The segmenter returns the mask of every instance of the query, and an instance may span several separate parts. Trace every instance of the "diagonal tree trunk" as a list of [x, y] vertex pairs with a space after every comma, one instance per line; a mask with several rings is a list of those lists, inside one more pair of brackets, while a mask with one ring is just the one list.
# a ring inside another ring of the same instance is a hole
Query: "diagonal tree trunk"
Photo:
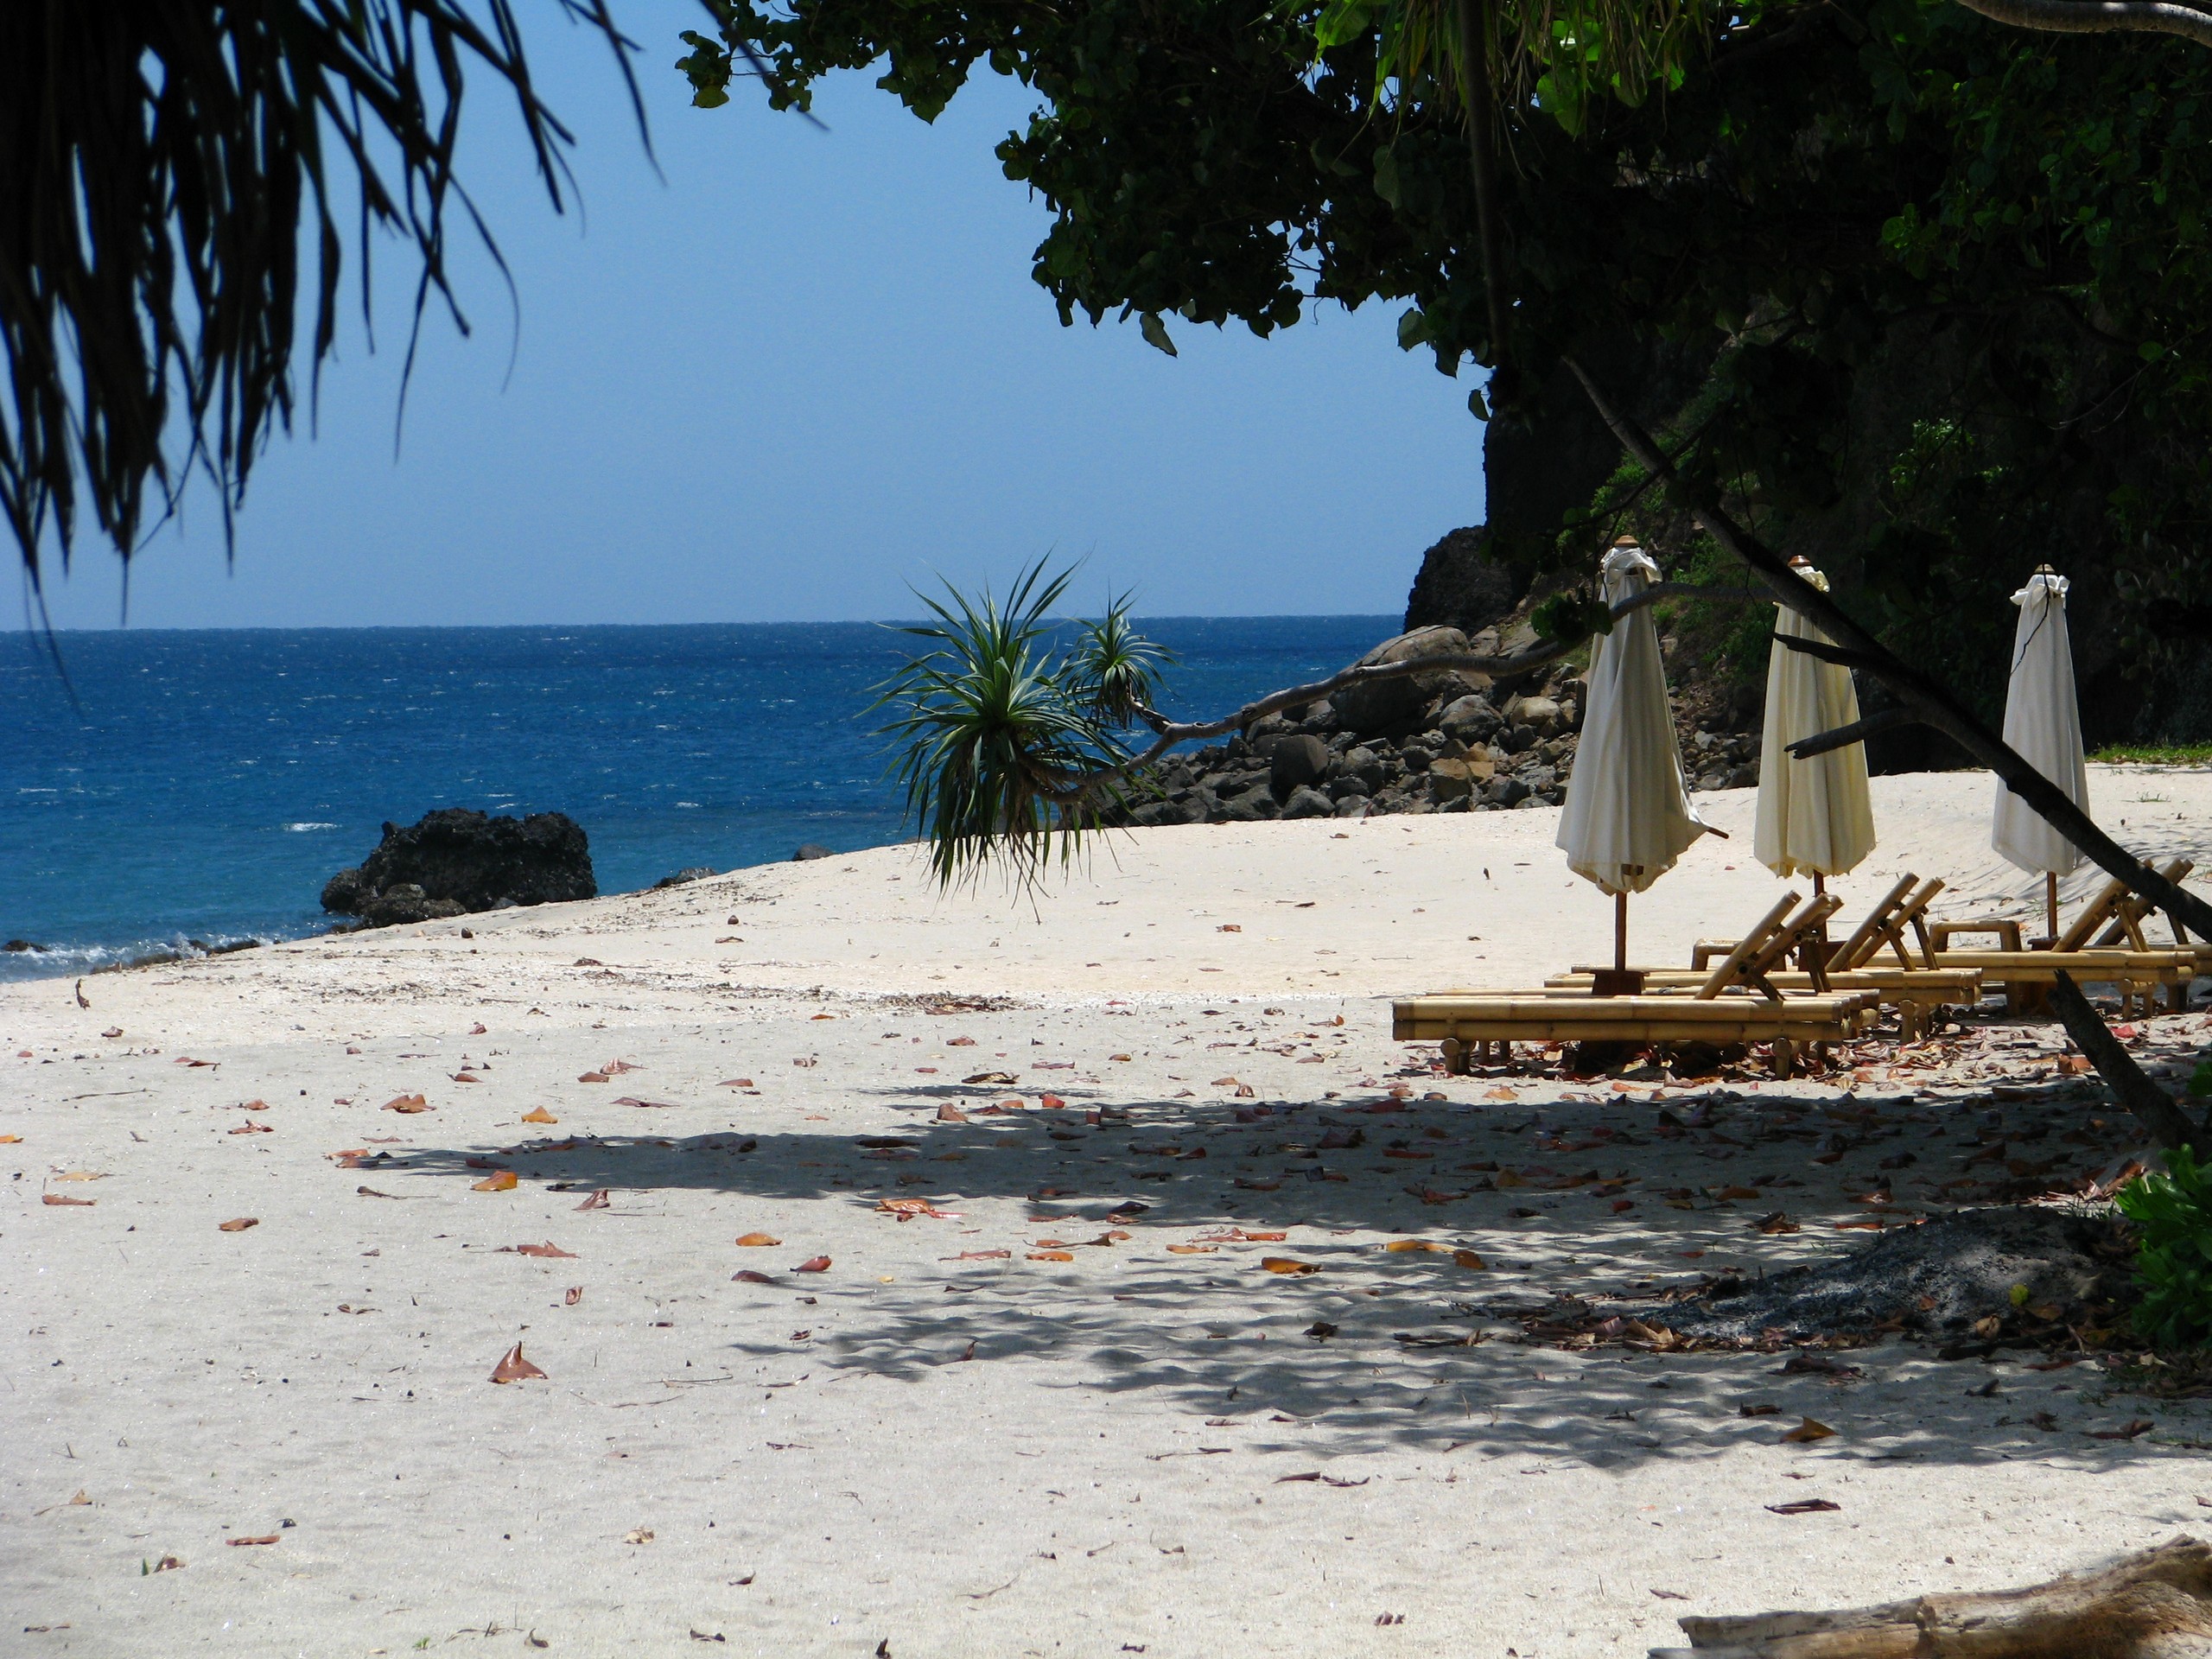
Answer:
[[1948, 735], [2094, 861], [2201, 938], [2212, 938], [2212, 907], [2120, 847], [2059, 789], [1986, 727], [1947, 688], [1894, 655], [1832, 598], [1797, 575], [1782, 556], [1764, 544], [1726, 513], [1713, 485], [1681, 474], [1645, 429], [1619, 408], [1571, 356], [1564, 360], [1630, 456], [1662, 481], [1721, 547], [1758, 576], [1782, 603], [1805, 617], [1838, 644], [1834, 648], [1792, 639], [1793, 647], [1866, 672], [1890, 689], [1911, 717]]

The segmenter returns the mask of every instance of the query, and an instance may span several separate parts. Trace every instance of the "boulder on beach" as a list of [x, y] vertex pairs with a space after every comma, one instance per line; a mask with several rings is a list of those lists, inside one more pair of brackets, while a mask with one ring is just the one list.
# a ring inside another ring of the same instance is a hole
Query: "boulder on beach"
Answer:
[[358, 916], [368, 925], [391, 925], [506, 906], [585, 899], [598, 894], [585, 831], [564, 813], [536, 814], [521, 819], [462, 809], [431, 811], [410, 827], [385, 823], [381, 843], [358, 868], [340, 871], [326, 885], [321, 899], [325, 911]]

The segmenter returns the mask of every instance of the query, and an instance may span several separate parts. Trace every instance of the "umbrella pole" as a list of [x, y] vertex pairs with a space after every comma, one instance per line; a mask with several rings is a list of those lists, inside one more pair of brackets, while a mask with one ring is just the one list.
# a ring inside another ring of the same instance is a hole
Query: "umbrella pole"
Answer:
[[2058, 877], [2055, 872], [2046, 872], [2046, 904], [2049, 935], [2055, 943], [2060, 936], [2059, 923]]
[[1625, 972], [1628, 909], [1628, 894], [1624, 890], [1615, 894], [1615, 970], [1620, 972]]

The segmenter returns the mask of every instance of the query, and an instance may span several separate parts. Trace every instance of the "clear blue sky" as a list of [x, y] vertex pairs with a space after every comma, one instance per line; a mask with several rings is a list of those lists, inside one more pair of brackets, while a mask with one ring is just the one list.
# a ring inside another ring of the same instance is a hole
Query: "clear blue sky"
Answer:
[[[1089, 556], [1084, 588], [1135, 587], [1141, 610], [1161, 615], [1396, 612], [1423, 548], [1446, 530], [1481, 519], [1480, 435], [1459, 382], [1395, 348], [1393, 309], [1331, 310], [1270, 341], [1179, 325], [1176, 360], [1143, 344], [1134, 324], [1065, 329], [1027, 273], [1046, 210], [1001, 175], [991, 148], [1028, 110], [1020, 88], [986, 75], [931, 128], [855, 75], [819, 99], [828, 133], [769, 112], [749, 83], [723, 111], [692, 111], [672, 64], [698, 14], [689, 0], [618, 0], [615, 11], [645, 48], [639, 67], [664, 183], [648, 164], [603, 46], [530, 5], [531, 55], [553, 104], [575, 130], [584, 212], [551, 215], [493, 87], [474, 78], [467, 176], [499, 236], [519, 289], [519, 333], [498, 276], [474, 254], [459, 262], [474, 337], [432, 320], [415, 374], [397, 460], [392, 437], [407, 300], [397, 249], [384, 248], [378, 351], [369, 354], [356, 321], [324, 379], [319, 428], [276, 442], [257, 467], [227, 572], [219, 518], [204, 489], [134, 569], [134, 627], [779, 620], [912, 615], [909, 582], [999, 580], [1044, 551]], [[50, 601], [63, 627], [114, 626], [119, 589], [114, 557], [89, 541]]]

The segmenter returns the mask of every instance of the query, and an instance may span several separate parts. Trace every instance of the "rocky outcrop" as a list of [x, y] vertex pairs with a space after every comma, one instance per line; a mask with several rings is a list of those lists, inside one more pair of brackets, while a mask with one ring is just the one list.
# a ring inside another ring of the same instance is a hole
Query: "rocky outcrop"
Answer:
[[1520, 596], [1520, 584], [1510, 569], [1484, 556], [1489, 534], [1484, 526], [1452, 530], [1426, 550], [1408, 596], [1404, 626], [1410, 630], [1430, 625], [1448, 625], [1471, 635], [1496, 623], [1513, 610]]
[[519, 819], [461, 809], [444, 809], [429, 813], [410, 827], [384, 823], [381, 843], [359, 867], [338, 872], [324, 887], [321, 902], [327, 912], [359, 916], [365, 925], [381, 926], [445, 918], [477, 911], [593, 898], [598, 894], [585, 832], [564, 814], [546, 812]]
[[[1515, 809], [1563, 803], [1579, 742], [1586, 689], [1571, 663], [1562, 662], [1510, 685], [1491, 685], [1479, 675], [1442, 670], [1379, 683], [1263, 719], [1224, 742], [1172, 758], [1129, 785], [1125, 804], [1108, 818], [1119, 824], [1151, 825]], [[1736, 728], [1742, 712], [1726, 704], [1678, 701], [1676, 720], [1685, 771], [1694, 791], [1755, 786], [1758, 777], [1759, 735]], [[1427, 627], [1383, 643], [1362, 661], [1400, 660], [1446, 649], [1493, 653], [1525, 648], [1535, 638], [1518, 611], [1492, 622], [1470, 644], [1455, 628]]]

